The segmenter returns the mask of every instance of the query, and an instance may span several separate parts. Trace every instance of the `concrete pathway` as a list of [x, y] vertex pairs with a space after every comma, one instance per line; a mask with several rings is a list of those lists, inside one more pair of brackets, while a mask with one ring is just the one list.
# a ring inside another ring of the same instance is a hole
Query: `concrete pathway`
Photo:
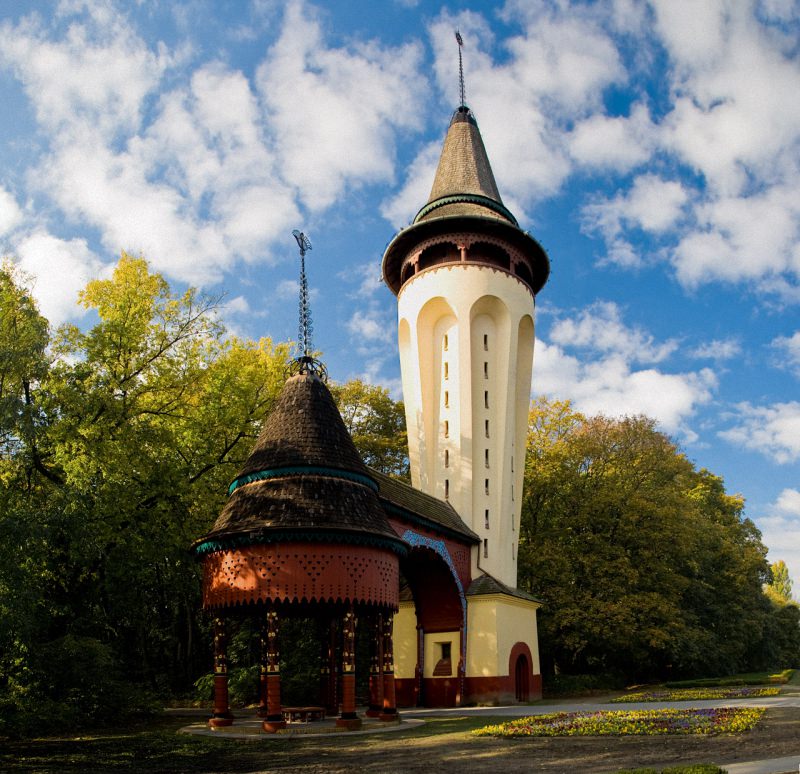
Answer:
[[[518, 717], [556, 712], [581, 712], [678, 708], [711, 708], [721, 706], [759, 706], [767, 708], [800, 707], [800, 694], [788, 693], [773, 697], [764, 697], [755, 699], [625, 703], [612, 703], [608, 701], [587, 700], [547, 701], [529, 705], [470, 707], [443, 709], [413, 709], [401, 711], [401, 722], [388, 724], [364, 718], [364, 728], [357, 732], [347, 732], [348, 737], [358, 735], [406, 730], [433, 717], [468, 717], [473, 716]], [[260, 720], [251, 713], [243, 713], [234, 726], [215, 730], [208, 729], [204, 720], [193, 723], [180, 730], [185, 733], [234, 739], [259, 740], [264, 741], [274, 737], [261, 732]], [[800, 749], [797, 754], [782, 758], [722, 765], [729, 774], [800, 774]], [[321, 737], [342, 734], [334, 729], [334, 720], [330, 719], [319, 724], [293, 724], [289, 731], [299, 736], [311, 735]], [[197, 714], [208, 717], [208, 710], [198, 710]], [[283, 731], [280, 736], [286, 738]]]

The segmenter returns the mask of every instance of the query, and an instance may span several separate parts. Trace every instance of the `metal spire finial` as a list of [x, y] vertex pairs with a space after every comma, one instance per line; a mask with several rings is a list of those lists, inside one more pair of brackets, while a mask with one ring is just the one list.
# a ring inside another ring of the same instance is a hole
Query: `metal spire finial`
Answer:
[[313, 329], [309, 299], [308, 285], [305, 269], [305, 253], [312, 249], [311, 242], [303, 232], [296, 229], [292, 233], [299, 247], [301, 264], [300, 279], [299, 310], [298, 345], [300, 352], [291, 369], [293, 373], [313, 373], [323, 379], [327, 379], [327, 372], [324, 365], [313, 357], [311, 336]]
[[460, 94], [460, 107], [464, 108], [466, 107], [465, 96], [465, 88], [463, 68], [462, 55], [463, 39], [458, 29], [454, 33], [458, 44], [459, 62], [459, 72]]

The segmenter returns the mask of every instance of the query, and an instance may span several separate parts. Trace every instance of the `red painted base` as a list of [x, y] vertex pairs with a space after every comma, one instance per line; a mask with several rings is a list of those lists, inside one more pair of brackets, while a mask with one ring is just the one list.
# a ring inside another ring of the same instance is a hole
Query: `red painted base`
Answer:
[[362, 720], [359, 718], [346, 719], [338, 718], [336, 721], [336, 727], [345, 729], [351, 731], [360, 730], [362, 727]]
[[375, 718], [380, 717], [381, 713], [381, 711], [376, 709], [369, 709], [364, 713], [366, 717]]
[[379, 720], [386, 723], [395, 722], [399, 722], [399, 716], [397, 712], [392, 713], [383, 713], [379, 715]]
[[283, 720], [279, 721], [275, 721], [265, 720], [262, 724], [262, 728], [264, 732], [269, 733], [275, 733], [280, 730], [285, 729], [287, 725], [286, 721]]
[[207, 721], [207, 725], [212, 728], [223, 727], [227, 727], [233, 725], [234, 718], [232, 717], [212, 717]]

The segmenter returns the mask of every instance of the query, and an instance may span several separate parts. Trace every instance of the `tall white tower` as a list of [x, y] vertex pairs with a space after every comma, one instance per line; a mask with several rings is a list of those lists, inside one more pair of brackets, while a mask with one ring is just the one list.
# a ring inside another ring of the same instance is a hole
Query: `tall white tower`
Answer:
[[398, 297], [399, 344], [413, 486], [451, 503], [468, 526], [481, 537], [481, 545], [473, 554], [473, 578], [484, 572], [514, 589], [517, 582], [517, 553], [534, 341], [534, 298], [549, 276], [549, 261], [540, 244], [520, 228], [501, 200], [477, 124], [470, 110], [464, 104], [453, 114], [430, 196], [409, 227], [399, 232], [389, 245], [383, 257], [383, 279]]

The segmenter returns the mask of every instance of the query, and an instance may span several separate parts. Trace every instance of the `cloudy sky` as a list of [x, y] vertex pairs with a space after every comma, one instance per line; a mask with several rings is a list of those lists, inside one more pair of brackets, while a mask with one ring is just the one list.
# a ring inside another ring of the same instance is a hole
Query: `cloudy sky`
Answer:
[[380, 282], [381, 251], [427, 199], [444, 133], [459, 96], [456, 27], [464, 39], [467, 102], [477, 116], [504, 202], [548, 250], [554, 271], [538, 299], [533, 393], [571, 399], [584, 413], [652, 415], [696, 464], [724, 477], [729, 491], [743, 494], [774, 560], [784, 559], [800, 584], [800, 98], [800, 4], [795, 0], [612, 0], [602, 3], [525, 0], [498, 2], [248, 0], [0, 2], [0, 248], [31, 274], [41, 310], [53, 322], [92, 323], [74, 301], [89, 278], [107, 275], [122, 249], [144, 256], [178, 288], [190, 284], [225, 296], [224, 318], [233, 332], [252, 337], [295, 338], [298, 260], [291, 230], [301, 227], [314, 243], [308, 258], [316, 345], [337, 381], [360, 376], [400, 393], [394, 298]]

